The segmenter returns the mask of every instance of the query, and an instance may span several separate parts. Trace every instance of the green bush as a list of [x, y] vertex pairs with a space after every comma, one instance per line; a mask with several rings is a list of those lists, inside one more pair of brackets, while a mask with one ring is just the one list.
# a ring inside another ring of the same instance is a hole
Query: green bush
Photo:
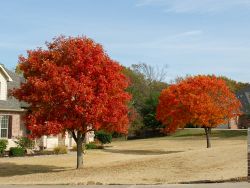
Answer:
[[101, 144], [106, 144], [111, 143], [112, 139], [112, 135], [103, 131], [97, 131], [95, 134], [95, 138], [101, 142]]
[[53, 151], [54, 151], [54, 153], [58, 155], [59, 154], [67, 154], [68, 152], [67, 147], [65, 146], [58, 146], [56, 147], [55, 147]]
[[2, 155], [4, 151], [7, 147], [8, 143], [8, 140], [4, 139], [0, 139], [0, 155]]
[[86, 144], [85, 147], [87, 149], [97, 149], [97, 145], [94, 143], [88, 143], [90, 144]]
[[99, 145], [97, 145], [94, 143], [88, 143], [90, 144], [86, 144], [85, 147], [87, 149], [103, 149], [103, 146]]
[[10, 150], [10, 156], [24, 156], [25, 154], [25, 149], [20, 147], [11, 147]]
[[20, 139], [19, 137], [17, 141], [14, 142], [16, 143], [18, 147], [20, 147], [24, 149], [33, 149], [35, 145], [35, 142], [27, 137], [20, 137]]
[[35, 151], [35, 155], [53, 155], [56, 153], [54, 151], [48, 150], [41, 150], [39, 151]]

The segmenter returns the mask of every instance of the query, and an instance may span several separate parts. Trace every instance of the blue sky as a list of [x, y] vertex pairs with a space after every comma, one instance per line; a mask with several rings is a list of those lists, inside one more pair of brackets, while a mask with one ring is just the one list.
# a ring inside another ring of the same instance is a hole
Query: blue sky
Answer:
[[44, 47], [44, 42], [49, 41], [54, 37], [60, 35], [72, 36], [85, 35], [102, 44], [110, 57], [118, 61], [125, 66], [141, 62], [160, 67], [166, 65], [168, 74], [167, 80], [173, 79], [177, 76], [184, 76], [187, 74], [209, 74], [224, 75], [239, 81], [250, 82], [250, 0], [129, 0], [18, 0], [0, 1], [0, 62], [10, 69], [15, 68], [20, 54], [26, 55], [26, 50], [38, 47]]

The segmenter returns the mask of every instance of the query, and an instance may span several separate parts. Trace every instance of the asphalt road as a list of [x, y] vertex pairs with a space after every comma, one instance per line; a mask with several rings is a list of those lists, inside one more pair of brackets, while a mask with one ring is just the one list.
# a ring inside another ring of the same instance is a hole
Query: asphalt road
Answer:
[[176, 184], [158, 185], [0, 185], [0, 188], [250, 188], [250, 183], [245, 182], [242, 182], [238, 183], [221, 183], [215, 184], [217, 183], [203, 184]]

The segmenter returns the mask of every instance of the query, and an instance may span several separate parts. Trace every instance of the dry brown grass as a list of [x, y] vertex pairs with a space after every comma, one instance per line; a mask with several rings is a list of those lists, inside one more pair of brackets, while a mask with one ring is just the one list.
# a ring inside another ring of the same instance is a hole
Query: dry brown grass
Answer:
[[66, 155], [17, 158], [0, 158], [0, 184], [100, 184], [147, 184], [170, 183], [203, 180], [221, 180], [239, 177], [243, 177], [247, 175], [247, 146], [246, 139], [224, 139], [212, 138], [212, 149], [205, 149], [206, 140], [199, 138], [180, 138], [176, 139], [160, 138], [151, 139], [128, 141], [121, 141], [112, 143], [109, 147], [104, 150], [89, 150], [85, 156], [85, 168], [80, 170], [75, 169], [76, 155], [73, 153]]

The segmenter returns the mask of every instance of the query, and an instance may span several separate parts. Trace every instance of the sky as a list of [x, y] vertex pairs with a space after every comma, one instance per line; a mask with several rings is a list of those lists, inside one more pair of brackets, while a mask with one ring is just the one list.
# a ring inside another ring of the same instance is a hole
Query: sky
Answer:
[[128, 0], [21, 0], [0, 0], [0, 63], [4, 64], [7, 68], [12, 69], [17, 65], [19, 55], [27, 56], [25, 51], [39, 47], [46, 48], [45, 41], [50, 41], [55, 37], [60, 35], [71, 36], [86, 36], [91, 38], [102, 45], [111, 58], [126, 66], [139, 63], [145, 63], [159, 68], [167, 66], [167, 76], [166, 81], [172, 80], [178, 76], [205, 74], [223, 75], [238, 81], [250, 82], [250, 0]]

